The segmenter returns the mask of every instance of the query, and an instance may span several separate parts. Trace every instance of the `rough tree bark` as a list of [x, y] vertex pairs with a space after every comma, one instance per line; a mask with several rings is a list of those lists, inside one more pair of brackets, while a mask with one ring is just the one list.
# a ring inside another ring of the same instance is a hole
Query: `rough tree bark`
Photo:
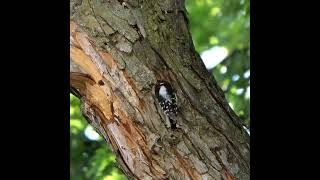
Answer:
[[[111, 147], [116, 155], [120, 166], [124, 173], [131, 179], [228, 179], [249, 179], [250, 171], [249, 159], [250, 145], [249, 138], [243, 129], [239, 119], [228, 105], [223, 93], [212, 76], [207, 71], [193, 45], [183, 0], [128, 0], [124, 1], [112, 0], [71, 0], [70, 39], [70, 66], [71, 92], [81, 99], [81, 109], [88, 122], [93, 125]], [[158, 104], [154, 92], [154, 86], [157, 80], [167, 80], [176, 89], [179, 103], [178, 123], [182, 128], [174, 131], [165, 126], [165, 117]]]

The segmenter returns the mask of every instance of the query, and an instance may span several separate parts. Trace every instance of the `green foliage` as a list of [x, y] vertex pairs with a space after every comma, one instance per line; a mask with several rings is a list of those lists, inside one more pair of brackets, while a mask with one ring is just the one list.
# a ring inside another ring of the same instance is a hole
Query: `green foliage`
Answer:
[[[247, 92], [250, 88], [250, 76], [247, 75], [250, 70], [250, 35], [250, 4], [249, 0], [230, 0], [226, 1], [222, 0], [186, 0], [186, 5], [189, 15], [191, 31], [196, 49], [200, 53], [214, 46], [219, 46], [227, 48], [229, 53], [227, 58], [211, 70], [218, 83], [225, 92], [227, 100], [231, 103], [234, 110], [248, 126], [250, 122], [250, 97]], [[85, 119], [81, 116], [80, 109], [80, 101], [74, 96], [70, 94], [70, 145], [71, 149], [70, 162], [71, 160], [70, 173], [71, 179], [78, 180], [86, 179], [99, 180], [122, 180], [126, 178], [116, 166], [115, 157], [110, 149], [102, 139], [94, 140], [88, 139], [85, 134], [85, 129], [89, 126]]]
[[[211, 70], [218, 83], [224, 91], [227, 99], [232, 105], [231, 106], [248, 127], [250, 123], [250, 98], [249, 94], [250, 84], [250, 77], [245, 78], [245, 73], [250, 74], [250, 0], [186, 0], [186, 6], [189, 16], [191, 32], [196, 49], [200, 53], [214, 46], [225, 47], [229, 53], [228, 57], [218, 65]], [[228, 70], [225, 73], [224, 70]]]

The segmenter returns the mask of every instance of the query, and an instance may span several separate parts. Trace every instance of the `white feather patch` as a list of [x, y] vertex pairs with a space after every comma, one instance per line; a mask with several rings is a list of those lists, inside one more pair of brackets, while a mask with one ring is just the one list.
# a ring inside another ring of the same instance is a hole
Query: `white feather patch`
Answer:
[[159, 95], [161, 96], [165, 99], [171, 102], [171, 100], [168, 94], [167, 90], [165, 86], [161, 86], [159, 91]]

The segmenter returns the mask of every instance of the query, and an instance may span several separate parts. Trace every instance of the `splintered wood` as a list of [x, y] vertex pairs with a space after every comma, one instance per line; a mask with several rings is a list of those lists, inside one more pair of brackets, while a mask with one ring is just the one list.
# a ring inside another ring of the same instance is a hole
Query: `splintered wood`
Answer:
[[[134, 121], [128, 112], [122, 110], [129, 108], [125, 106], [141, 107], [141, 103], [129, 81], [128, 76], [118, 68], [111, 56], [107, 53], [99, 50], [90, 42], [85, 32], [81, 31], [73, 21], [70, 25], [71, 32], [70, 37], [70, 58], [74, 66], [79, 66], [72, 69], [70, 76], [71, 82], [71, 86], [75, 88], [83, 95], [85, 95], [85, 101], [94, 112], [98, 115], [101, 122], [94, 124], [99, 131], [105, 131], [108, 133], [100, 133], [107, 135], [113, 149], [117, 156], [118, 160], [123, 161], [121, 164], [126, 165], [124, 171], [127, 175], [141, 179], [153, 179], [152, 174], [154, 174], [158, 177], [164, 177], [165, 172], [156, 162], [152, 162], [151, 158], [145, 155], [151, 155], [143, 139], [142, 133], [138, 132], [133, 123]], [[130, 104], [123, 104], [121, 97], [117, 96], [117, 92], [121, 92], [120, 96], [124, 96]], [[136, 113], [134, 109], [132, 113]]]
[[[88, 121], [106, 140], [115, 154], [120, 167], [129, 179], [179, 179], [183, 180], [214, 179], [232, 180], [237, 179], [249, 179], [250, 168], [249, 163], [249, 143], [245, 144], [247, 137], [233, 124], [227, 112], [223, 111], [212, 94], [220, 95], [214, 89], [205, 82], [206, 76], [201, 77], [186, 67], [179, 59], [180, 55], [194, 56], [194, 51], [172, 51], [166, 42], [158, 43], [151, 39], [143, 39], [120, 32], [120, 28], [104, 38], [110, 38], [110, 40], [98, 42], [81, 22], [81, 27], [71, 20], [70, 25], [70, 71], [71, 89], [81, 100], [81, 110]], [[165, 117], [161, 110], [154, 94], [154, 85], [156, 81], [167, 77], [174, 84], [180, 103], [178, 122], [181, 129], [174, 130], [165, 127]], [[180, 47], [179, 42], [172, 38], [169, 44], [177, 43], [175, 47]], [[97, 7], [104, 16], [106, 11], [98, 5]], [[166, 31], [161, 31], [168, 37], [175, 36]], [[161, 46], [161, 51], [153, 47], [151, 43]], [[128, 25], [130, 31], [134, 32], [138, 29]], [[124, 37], [131, 37], [134, 41], [127, 41]], [[130, 47], [125, 44], [116, 44], [123, 42], [129, 43]], [[195, 59], [195, 62], [201, 63], [201, 59]], [[205, 68], [202, 74], [208, 73]], [[147, 31], [149, 35], [154, 31]], [[188, 36], [188, 31], [183, 33]], [[115, 18], [119, 17], [111, 15]]]

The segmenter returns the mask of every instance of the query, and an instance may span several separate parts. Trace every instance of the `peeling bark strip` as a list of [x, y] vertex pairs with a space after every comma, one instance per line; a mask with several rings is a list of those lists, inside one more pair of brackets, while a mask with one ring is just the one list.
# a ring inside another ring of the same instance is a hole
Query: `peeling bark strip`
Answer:
[[[239, 119], [230, 108], [221, 90], [217, 85], [213, 77], [208, 73], [199, 56], [195, 51], [190, 34], [186, 17], [186, 12], [183, 0], [127, 0], [123, 1], [111, 0], [71, 0], [70, 39], [70, 67], [71, 91], [81, 99], [81, 110], [88, 121], [105, 139], [116, 155], [121, 169], [131, 179], [223, 179], [227, 180], [236, 179], [249, 179], [250, 171], [250, 144], [249, 137], [242, 128]], [[181, 129], [173, 130], [165, 128], [165, 117], [159, 106], [153, 93], [153, 88], [158, 79], [170, 82], [177, 91], [179, 111], [177, 121]]]

